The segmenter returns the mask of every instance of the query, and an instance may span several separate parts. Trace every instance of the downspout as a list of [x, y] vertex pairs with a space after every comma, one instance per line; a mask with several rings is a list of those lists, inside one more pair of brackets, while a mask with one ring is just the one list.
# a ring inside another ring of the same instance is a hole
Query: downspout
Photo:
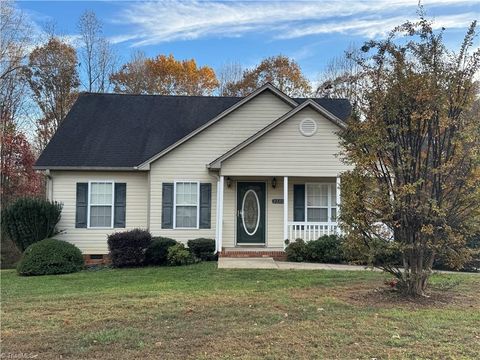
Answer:
[[53, 178], [49, 169], [48, 168], [45, 172], [45, 176], [47, 180], [45, 186], [45, 195], [47, 199], [48, 200], [53, 201]]

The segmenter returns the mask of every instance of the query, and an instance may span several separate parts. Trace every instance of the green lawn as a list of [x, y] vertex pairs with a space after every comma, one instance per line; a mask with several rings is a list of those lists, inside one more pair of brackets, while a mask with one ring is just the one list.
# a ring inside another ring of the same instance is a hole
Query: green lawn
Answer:
[[[37, 355], [36, 359], [73, 358], [129, 359], [238, 358], [295, 359], [299, 358], [382, 359], [449, 359], [480, 359], [480, 275], [437, 275], [432, 279], [433, 287], [432, 298], [418, 302], [405, 301], [385, 289], [384, 281], [388, 276], [375, 272], [245, 270], [216, 270], [216, 263], [203, 263], [187, 267], [86, 271], [70, 275], [35, 277], [19, 277], [11, 270], [1, 271], [1, 336], [2, 359], [16, 354]], [[454, 288], [448, 288], [451, 283], [458, 283]]]

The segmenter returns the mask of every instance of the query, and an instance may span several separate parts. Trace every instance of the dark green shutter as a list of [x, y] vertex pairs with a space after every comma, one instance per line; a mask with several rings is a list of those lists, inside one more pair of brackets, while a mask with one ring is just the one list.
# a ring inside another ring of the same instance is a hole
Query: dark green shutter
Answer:
[[114, 206], [114, 228], [125, 228], [126, 224], [126, 183], [115, 183]]
[[87, 219], [88, 197], [88, 183], [76, 183], [76, 211], [75, 228], [87, 228]]
[[200, 183], [200, 209], [199, 214], [200, 212], [199, 227], [202, 229], [209, 229], [211, 226], [211, 183]]
[[162, 186], [162, 229], [173, 229], [173, 214], [174, 208], [173, 204], [174, 198], [174, 183], [163, 183]]
[[305, 185], [299, 184], [294, 184], [294, 202], [293, 200], [294, 206], [294, 221], [305, 221]]

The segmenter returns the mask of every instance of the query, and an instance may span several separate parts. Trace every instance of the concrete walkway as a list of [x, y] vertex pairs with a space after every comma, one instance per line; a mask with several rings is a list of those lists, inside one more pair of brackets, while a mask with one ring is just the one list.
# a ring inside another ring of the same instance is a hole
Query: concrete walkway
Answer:
[[[218, 260], [218, 269], [267, 269], [290, 270], [296, 269], [299, 270], [331, 270], [354, 271], [363, 271], [368, 270], [372, 271], [372, 269], [364, 266], [361, 266], [338, 264], [302, 263], [295, 262], [277, 261], [270, 257], [258, 258], [236, 258], [220, 257]], [[380, 271], [377, 268], [376, 271]]]
[[[236, 258], [220, 257], [218, 260], [218, 269], [267, 269], [290, 270], [328, 270], [351, 271], [376, 271], [383, 272], [380, 269], [363, 266], [339, 264], [309, 263], [305, 263], [281, 261], [275, 261], [272, 257], [252, 258]], [[438, 270], [434, 270], [434, 273], [453, 274], [466, 274], [471, 275], [475, 274], [480, 276], [480, 273], [474, 273]]]

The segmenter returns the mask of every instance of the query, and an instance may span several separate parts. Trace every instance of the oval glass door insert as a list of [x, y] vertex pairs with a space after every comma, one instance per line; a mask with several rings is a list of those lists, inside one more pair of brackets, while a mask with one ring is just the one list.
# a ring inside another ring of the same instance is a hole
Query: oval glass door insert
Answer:
[[247, 234], [251, 236], [255, 234], [259, 226], [260, 220], [260, 204], [259, 199], [255, 191], [250, 189], [245, 193], [242, 204], [242, 220], [244, 228]]

